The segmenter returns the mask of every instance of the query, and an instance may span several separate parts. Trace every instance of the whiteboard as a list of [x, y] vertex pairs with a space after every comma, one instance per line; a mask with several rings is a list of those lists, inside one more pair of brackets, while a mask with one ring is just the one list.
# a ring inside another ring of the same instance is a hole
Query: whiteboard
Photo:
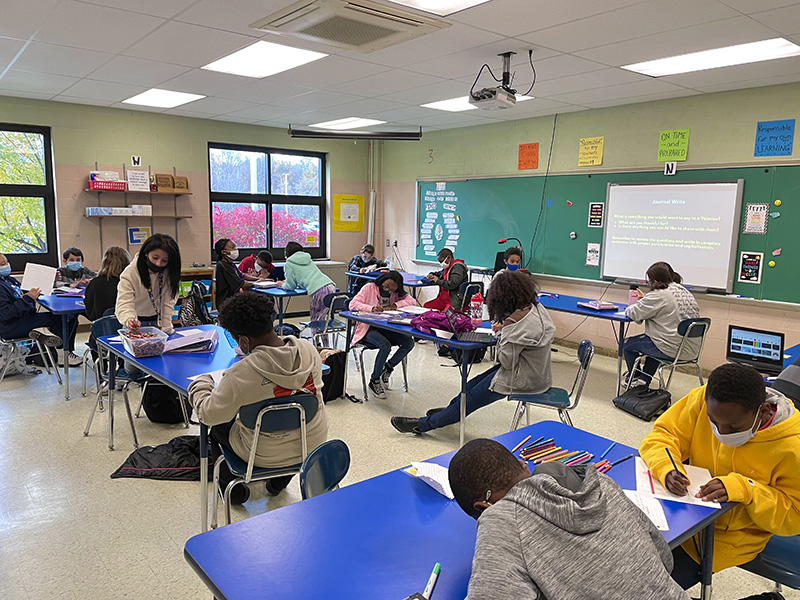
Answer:
[[602, 278], [643, 281], [648, 267], [658, 261], [668, 262], [683, 278], [684, 284], [728, 292], [732, 292], [736, 264], [735, 255], [744, 183], [743, 178], [736, 181], [677, 183], [669, 184], [639, 183], [624, 184], [610, 183], [607, 188], [606, 217], [602, 256]]

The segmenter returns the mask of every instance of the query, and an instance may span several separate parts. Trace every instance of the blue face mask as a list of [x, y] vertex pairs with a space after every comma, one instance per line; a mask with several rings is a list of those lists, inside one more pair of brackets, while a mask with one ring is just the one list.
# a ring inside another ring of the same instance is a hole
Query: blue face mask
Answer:
[[511, 271], [515, 271], [519, 269], [520, 265], [516, 264], [507, 264], [507, 269]]
[[74, 272], [81, 270], [83, 266], [82, 262], [78, 262], [72, 261], [74, 262], [69, 262], [66, 264], [67, 268]]
[[8, 277], [11, 273], [11, 267], [10, 265], [6, 265], [1, 267], [0, 268], [0, 277]]

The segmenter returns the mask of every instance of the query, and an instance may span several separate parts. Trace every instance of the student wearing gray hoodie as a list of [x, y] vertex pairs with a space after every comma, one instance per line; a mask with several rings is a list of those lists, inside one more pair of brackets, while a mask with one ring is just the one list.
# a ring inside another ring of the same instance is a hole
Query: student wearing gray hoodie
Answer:
[[[555, 325], [544, 307], [537, 302], [538, 285], [532, 276], [527, 273], [504, 270], [496, 276], [488, 293], [486, 302], [490, 317], [494, 322], [493, 329], [501, 334], [497, 347], [497, 365], [470, 380], [467, 385], [466, 415], [514, 392], [530, 394], [542, 393], [552, 386], [550, 351], [555, 331]], [[400, 432], [417, 434], [456, 423], [460, 420], [460, 393], [446, 407], [430, 409], [425, 417], [417, 418], [393, 416], [390, 423]]]
[[633, 598], [652, 598], [662, 600], [689, 600], [688, 596], [670, 576], [673, 562], [669, 546], [653, 524], [625, 495], [613, 480], [597, 472], [593, 465], [570, 467], [556, 461], [537, 466], [533, 474], [502, 445], [492, 440], [478, 439], [469, 442], [456, 453], [449, 466], [449, 481], [456, 500], [464, 511], [477, 520], [477, 538], [467, 600], [586, 600], [629, 600]]

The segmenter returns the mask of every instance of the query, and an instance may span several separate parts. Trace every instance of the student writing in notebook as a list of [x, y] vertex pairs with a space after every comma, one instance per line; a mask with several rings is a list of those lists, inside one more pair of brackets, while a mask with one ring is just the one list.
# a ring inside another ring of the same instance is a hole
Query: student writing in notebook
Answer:
[[285, 279], [284, 269], [273, 264], [273, 255], [268, 251], [262, 251], [255, 255], [251, 255], [243, 259], [238, 266], [239, 270], [247, 277], [248, 276], [254, 280], [263, 279], [276, 281]]
[[457, 452], [450, 463], [448, 475], [452, 491], [459, 506], [477, 521], [477, 537], [467, 600], [557, 600], [561, 599], [626, 600], [635, 599], [688, 600], [686, 593], [671, 578], [672, 558], [669, 547], [660, 532], [609, 477], [598, 473], [593, 465], [570, 467], [557, 461], [536, 466], [533, 474], [504, 447], [494, 440], [478, 439], [469, 442]]
[[[790, 536], [800, 534], [800, 414], [788, 399], [776, 390], [766, 389], [761, 375], [752, 367], [726, 363], [711, 372], [707, 385], [695, 389], [672, 406], [656, 421], [653, 429], [642, 441], [639, 451], [653, 475], [675, 494], [686, 495], [686, 475], [675, 469], [665, 449], [669, 449], [679, 468], [681, 462], [709, 469], [713, 479], [702, 484], [700, 495], [703, 500], [738, 503], [715, 522], [713, 571], [747, 563], [757, 556], [772, 535]], [[674, 551], [675, 566], [673, 576], [686, 590], [700, 581], [698, 542], [695, 537]]]

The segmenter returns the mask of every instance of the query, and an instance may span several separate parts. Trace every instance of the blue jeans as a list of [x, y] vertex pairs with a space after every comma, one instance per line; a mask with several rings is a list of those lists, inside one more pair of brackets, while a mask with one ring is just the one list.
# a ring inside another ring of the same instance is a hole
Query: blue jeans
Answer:
[[653, 375], [656, 373], [659, 363], [650, 356], [666, 361], [672, 362], [673, 358], [666, 355], [658, 349], [649, 336], [642, 334], [626, 339], [624, 343], [623, 352], [629, 374], [633, 370], [636, 360], [643, 354], [648, 354], [643, 369], [642, 379], [649, 385]]
[[[467, 382], [466, 409], [466, 415], [507, 396], [494, 392], [489, 389], [492, 380], [500, 365], [498, 364]], [[451, 400], [447, 407], [431, 416], [419, 418], [419, 427], [420, 431], [427, 431], [460, 422], [460, 406], [461, 392]]]
[[375, 359], [374, 367], [370, 379], [375, 380], [380, 378], [392, 347], [393, 346], [399, 346], [390, 360], [388, 360], [388, 366], [393, 369], [414, 349], [414, 340], [409, 336], [395, 332], [374, 328], [370, 328], [361, 342], [369, 349], [377, 349], [378, 353]]

